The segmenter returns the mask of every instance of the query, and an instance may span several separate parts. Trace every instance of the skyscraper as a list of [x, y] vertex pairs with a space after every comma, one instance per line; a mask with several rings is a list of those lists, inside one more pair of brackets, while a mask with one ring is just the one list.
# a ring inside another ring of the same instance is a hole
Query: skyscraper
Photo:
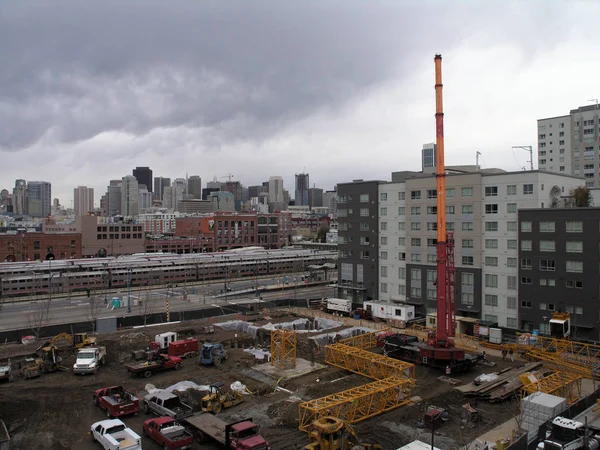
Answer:
[[107, 217], [111, 217], [121, 214], [121, 192], [122, 180], [111, 180], [109, 185], [107, 189], [106, 199], [104, 212]]
[[283, 186], [283, 178], [280, 176], [271, 176], [269, 180], [269, 203], [284, 203]]
[[94, 189], [84, 186], [80, 186], [74, 189], [74, 208], [76, 216], [83, 216], [85, 215], [94, 208]]
[[28, 215], [27, 207], [28, 209], [27, 190], [27, 184], [26, 180], [19, 179], [15, 181], [15, 186], [13, 190], [13, 210], [14, 214], [19, 215]]
[[190, 196], [194, 199], [202, 199], [202, 185], [201, 176], [194, 175], [188, 178], [188, 184], [187, 191]]
[[27, 204], [28, 214], [33, 217], [48, 217], [51, 213], [51, 183], [43, 181], [32, 181], [27, 183]]
[[121, 215], [126, 216], [137, 216], [139, 213], [139, 189], [138, 182], [135, 176], [128, 175], [122, 178], [121, 193]]
[[304, 206], [309, 204], [309, 197], [308, 193], [309, 187], [309, 173], [303, 174], [295, 174], [295, 205], [300, 206]]
[[158, 177], [154, 177], [154, 189], [153, 194], [154, 198], [161, 200], [163, 199], [164, 191], [165, 188], [171, 186], [171, 180], [170, 178]]
[[133, 171], [133, 175], [136, 179], [138, 184], [145, 184], [149, 192], [152, 192], [153, 180], [152, 174], [152, 170], [148, 167], [136, 167]]

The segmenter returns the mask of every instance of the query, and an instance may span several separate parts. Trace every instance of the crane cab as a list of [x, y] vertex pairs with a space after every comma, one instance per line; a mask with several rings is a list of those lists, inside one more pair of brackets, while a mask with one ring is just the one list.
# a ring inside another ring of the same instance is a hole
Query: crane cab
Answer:
[[571, 330], [570, 313], [555, 312], [549, 322], [550, 326], [550, 332], [551, 336], [560, 339], [569, 337], [571, 334]]

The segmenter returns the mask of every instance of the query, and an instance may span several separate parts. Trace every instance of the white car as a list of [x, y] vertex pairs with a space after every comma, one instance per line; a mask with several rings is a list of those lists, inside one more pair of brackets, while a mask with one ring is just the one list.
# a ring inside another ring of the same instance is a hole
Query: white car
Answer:
[[127, 427], [120, 419], [113, 419], [111, 420], [106, 420], [94, 423], [91, 427], [91, 432], [92, 440], [98, 442], [106, 450], [142, 450], [141, 437], [132, 430]]

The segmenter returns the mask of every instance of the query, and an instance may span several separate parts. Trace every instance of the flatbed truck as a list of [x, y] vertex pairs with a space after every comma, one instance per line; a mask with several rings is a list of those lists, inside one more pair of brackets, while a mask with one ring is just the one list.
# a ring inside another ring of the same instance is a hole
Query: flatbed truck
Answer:
[[190, 430], [195, 436], [198, 443], [203, 444], [212, 441], [217, 443], [227, 449], [240, 450], [271, 450], [271, 445], [259, 434], [259, 426], [252, 422], [252, 418], [248, 418], [232, 423], [228, 423], [211, 414], [205, 414], [199, 413], [179, 421]]

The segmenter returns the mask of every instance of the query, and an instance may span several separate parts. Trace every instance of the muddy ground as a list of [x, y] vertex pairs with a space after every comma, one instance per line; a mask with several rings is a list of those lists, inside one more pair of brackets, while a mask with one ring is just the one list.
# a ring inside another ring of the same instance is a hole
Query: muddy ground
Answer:
[[[372, 380], [329, 366], [323, 370], [287, 381], [279, 382], [280, 386], [293, 392], [274, 391], [276, 380], [271, 381], [257, 374], [253, 367], [261, 362], [239, 348], [229, 348], [230, 358], [218, 368], [198, 366], [196, 359], [186, 360], [181, 370], [161, 372], [148, 379], [132, 377], [121, 364], [129, 361], [131, 350], [143, 348], [149, 336], [166, 331], [178, 331], [183, 335], [195, 336], [201, 341], [208, 339], [218, 342], [247, 347], [253, 344], [251, 336], [222, 330], [210, 335], [201, 334], [202, 327], [207, 325], [206, 320], [182, 324], [124, 331], [110, 335], [101, 335], [99, 344], [107, 346], [107, 364], [95, 375], [77, 376], [70, 372], [57, 372], [30, 380], [22, 380], [17, 376], [13, 382], [0, 384], [0, 415], [9, 429], [12, 437], [11, 450], [24, 449], [54, 450], [63, 449], [89, 450], [101, 448], [98, 444], [92, 443], [88, 431], [92, 423], [106, 419], [102, 411], [92, 405], [92, 393], [99, 388], [114, 385], [122, 385], [143, 395], [145, 386], [149, 382], [162, 389], [184, 379], [203, 385], [222, 380], [228, 385], [235, 381], [241, 381], [256, 395], [248, 396], [243, 404], [222, 413], [223, 419], [249, 417], [261, 425], [263, 435], [272, 445], [273, 450], [302, 448], [307, 442], [306, 434], [298, 430], [298, 402], [312, 399], [368, 383]], [[428, 404], [450, 409], [450, 420], [436, 431], [435, 446], [449, 450], [467, 444], [478, 436], [515, 415], [518, 407], [516, 403], [492, 404], [481, 402], [477, 405], [484, 419], [475, 425], [464, 425], [456, 409], [468, 401], [438, 378], [441, 374], [426, 367], [417, 367], [417, 383], [412, 395], [421, 397], [423, 401], [385, 413], [356, 425], [357, 433], [367, 442], [378, 442], [386, 450], [394, 450], [417, 438], [430, 443], [431, 431], [419, 430], [415, 426]], [[36, 346], [8, 345], [0, 348], [0, 361], [11, 356], [15, 362], [24, 354], [35, 350]], [[498, 367], [492, 368], [483, 366], [470, 373], [455, 377], [467, 384], [478, 374], [490, 372], [513, 363], [496, 360]], [[136, 417], [127, 417], [122, 420], [141, 436], [143, 421], [150, 417], [142, 414]], [[299, 337], [298, 356], [310, 360], [305, 337]], [[72, 367], [74, 356], [66, 348], [61, 354], [67, 367]], [[158, 445], [143, 437], [143, 449], [159, 449]], [[287, 321], [294, 318], [283, 316], [271, 320], [275, 322]], [[314, 357], [321, 363], [324, 356], [322, 352]], [[206, 449], [217, 448], [204, 445]]]

